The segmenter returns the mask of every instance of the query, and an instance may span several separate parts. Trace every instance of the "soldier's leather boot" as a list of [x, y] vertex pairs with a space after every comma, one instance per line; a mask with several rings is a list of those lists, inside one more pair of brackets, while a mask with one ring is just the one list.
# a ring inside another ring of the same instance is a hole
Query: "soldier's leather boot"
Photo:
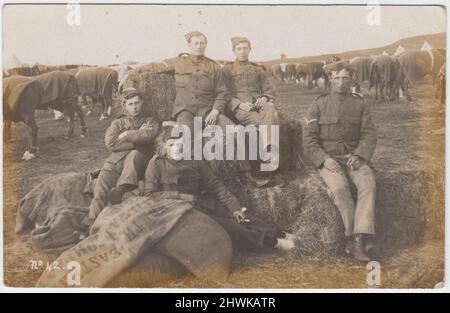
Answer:
[[362, 234], [358, 234], [353, 237], [355, 237], [353, 243], [352, 253], [351, 253], [353, 257], [357, 260], [365, 262], [369, 262], [371, 260], [367, 255], [365, 251], [364, 243]]
[[365, 243], [365, 252], [368, 253], [372, 250], [374, 250], [376, 246], [375, 243], [372, 238], [366, 238]]
[[120, 204], [122, 201], [123, 192], [122, 188], [118, 187], [114, 187], [110, 190], [109, 195], [109, 203], [113, 205], [118, 204]]
[[347, 236], [346, 238], [345, 249], [345, 253], [350, 255], [352, 253], [353, 247], [353, 238], [351, 236]]

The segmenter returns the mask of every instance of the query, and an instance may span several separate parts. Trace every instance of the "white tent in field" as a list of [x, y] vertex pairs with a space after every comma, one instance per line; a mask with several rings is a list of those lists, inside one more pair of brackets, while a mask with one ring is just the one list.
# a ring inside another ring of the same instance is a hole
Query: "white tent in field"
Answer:
[[400, 45], [399, 45], [393, 55], [396, 56], [397, 56], [404, 52], [406, 50]]
[[3, 68], [5, 69], [9, 69], [23, 66], [22, 62], [19, 60], [15, 54], [12, 54], [5, 58], [4, 59]]
[[425, 41], [422, 46], [421, 49], [421, 50], [428, 51], [432, 50], [432, 48], [430, 44], [426, 41]]
[[382, 54], [383, 55], [389, 55], [387, 51], [385, 49]]

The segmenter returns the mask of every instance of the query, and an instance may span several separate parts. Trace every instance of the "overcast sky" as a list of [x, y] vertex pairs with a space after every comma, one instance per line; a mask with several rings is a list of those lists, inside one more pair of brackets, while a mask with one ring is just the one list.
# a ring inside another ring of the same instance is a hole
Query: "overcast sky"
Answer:
[[446, 20], [444, 8], [429, 6], [404, 7], [387, 6], [381, 7], [381, 25], [373, 26], [367, 25], [367, 6], [227, 6], [111, 5], [81, 5], [81, 22], [79, 26], [69, 26], [66, 21], [67, 11], [66, 5], [6, 5], [3, 14], [3, 57], [4, 67], [9, 68], [13, 54], [23, 63], [63, 64], [80, 63], [105, 65], [132, 60], [143, 62], [155, 61], [175, 56], [179, 53], [187, 50], [184, 34], [192, 30], [203, 31], [208, 38], [207, 56], [219, 59], [233, 59], [229, 37], [236, 36], [246, 36], [251, 39], [253, 47], [251, 59], [261, 61], [278, 58], [282, 52], [289, 57], [296, 57], [383, 46], [405, 37], [446, 31]]

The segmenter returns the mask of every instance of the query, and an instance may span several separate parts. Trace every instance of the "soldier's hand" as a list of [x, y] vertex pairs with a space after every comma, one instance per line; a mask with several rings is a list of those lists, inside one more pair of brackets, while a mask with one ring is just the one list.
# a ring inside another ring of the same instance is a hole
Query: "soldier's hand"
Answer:
[[195, 198], [194, 197], [192, 194], [184, 193], [180, 193], [179, 195], [179, 199], [188, 201], [192, 201], [193, 202]]
[[219, 113], [220, 112], [216, 109], [214, 109], [206, 116], [205, 121], [206, 125], [214, 125], [216, 124]]
[[118, 139], [122, 139], [126, 137], [127, 135], [127, 131], [124, 132], [120, 134], [119, 133]]
[[342, 171], [342, 170], [339, 163], [335, 160], [332, 158], [327, 158], [324, 163], [324, 167], [332, 172], [337, 173], [341, 173]]
[[259, 110], [260, 109], [267, 103], [267, 99], [266, 97], [262, 97], [258, 99], [257, 99], [254, 105], [255, 108]]
[[361, 164], [361, 160], [359, 156], [353, 155], [351, 156], [350, 156], [347, 162], [347, 165], [350, 169], [354, 170], [358, 170], [360, 168]]
[[142, 130], [150, 129], [152, 128], [150, 124], [146, 123], [144, 123], [144, 125], [143, 123], [139, 129]]
[[233, 212], [233, 215], [235, 219], [236, 219], [238, 223], [241, 223], [245, 221], [246, 219], [245, 213], [241, 210], [236, 210], [238, 211]]
[[239, 109], [244, 110], [242, 111], [250, 112], [252, 108], [252, 105], [250, 103], [246, 102], [241, 102], [243, 103], [239, 104]]

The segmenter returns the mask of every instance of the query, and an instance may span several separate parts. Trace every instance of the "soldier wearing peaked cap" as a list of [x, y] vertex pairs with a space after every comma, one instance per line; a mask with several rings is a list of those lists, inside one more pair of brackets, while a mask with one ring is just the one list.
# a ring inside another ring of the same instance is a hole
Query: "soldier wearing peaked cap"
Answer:
[[[362, 262], [371, 260], [366, 253], [372, 247], [371, 236], [375, 234], [374, 218], [376, 187], [374, 175], [368, 164], [374, 152], [377, 140], [375, 128], [370, 116], [369, 107], [360, 95], [350, 93], [352, 69], [345, 64], [332, 71], [331, 82], [331, 92], [320, 95], [313, 101], [306, 115], [303, 138], [305, 151], [317, 168], [320, 175], [328, 186], [329, 194], [341, 215], [345, 228], [345, 234], [347, 238], [346, 252]], [[355, 206], [349, 188], [348, 179], [351, 179], [356, 186], [358, 193], [358, 200]]]

